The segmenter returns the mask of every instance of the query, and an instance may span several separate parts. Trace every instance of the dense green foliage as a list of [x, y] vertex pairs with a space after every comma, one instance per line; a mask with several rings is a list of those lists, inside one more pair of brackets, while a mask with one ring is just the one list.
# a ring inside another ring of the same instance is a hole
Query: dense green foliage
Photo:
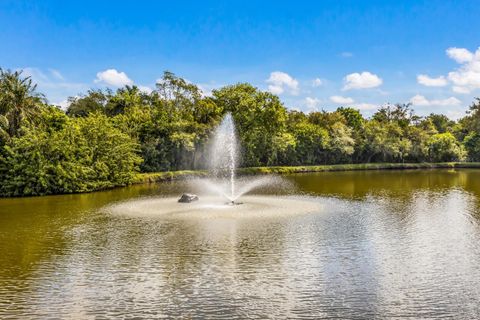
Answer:
[[9, 143], [5, 145], [0, 160], [0, 173], [2, 180], [0, 191], [2, 195], [36, 195], [58, 193], [82, 192], [101, 189], [130, 183], [134, 175], [136, 166], [141, 162], [141, 158], [136, 154], [137, 143], [127, 135], [114, 127], [109, 118], [101, 114], [93, 114], [89, 117], [77, 119], [70, 119], [61, 111], [55, 108], [47, 107], [42, 111], [41, 120], [48, 125], [43, 128], [24, 128], [21, 136], [13, 138]]
[[152, 93], [146, 93], [133, 86], [127, 86], [116, 91], [91, 90], [84, 95], [69, 99], [70, 104], [66, 112], [48, 104], [28, 77], [23, 78], [21, 72], [0, 71], [0, 194], [8, 196], [79, 192], [102, 189], [134, 182], [137, 172], [150, 172], [205, 169], [210, 135], [226, 113], [231, 112], [236, 123], [243, 154], [242, 165], [246, 167], [323, 165], [352, 163], [476, 161], [480, 161], [480, 100], [476, 100], [465, 117], [456, 122], [438, 113], [423, 118], [415, 115], [409, 105], [386, 105], [368, 119], [353, 107], [343, 107], [331, 112], [325, 111], [306, 113], [286, 109], [277, 96], [244, 83], [227, 86], [213, 91], [211, 96], [205, 96], [198, 87], [166, 71]]

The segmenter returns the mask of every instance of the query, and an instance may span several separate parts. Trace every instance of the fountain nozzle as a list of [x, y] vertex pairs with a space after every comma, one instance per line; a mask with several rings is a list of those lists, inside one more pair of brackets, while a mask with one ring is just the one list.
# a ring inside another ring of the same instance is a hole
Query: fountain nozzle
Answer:
[[230, 206], [235, 206], [243, 204], [242, 202], [236, 202], [233, 200], [230, 200], [224, 204]]

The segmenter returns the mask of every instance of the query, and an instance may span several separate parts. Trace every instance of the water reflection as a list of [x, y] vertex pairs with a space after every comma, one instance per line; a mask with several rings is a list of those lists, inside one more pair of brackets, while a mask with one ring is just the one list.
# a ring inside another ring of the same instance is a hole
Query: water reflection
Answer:
[[397, 171], [393, 170], [367, 171], [326, 172], [322, 173], [298, 174], [288, 176], [299, 185], [304, 192], [317, 194], [356, 198], [364, 198], [369, 195], [373, 195], [385, 193], [396, 198], [403, 195], [409, 194], [413, 191], [424, 190], [438, 191], [447, 190], [453, 188], [461, 188], [466, 191], [480, 195], [480, 170], [464, 169], [466, 170], [411, 170]]
[[134, 187], [90, 194], [36, 198], [0, 199], [0, 317], [73, 318], [137, 316], [143, 318], [169, 317], [174, 318], [332, 318], [439, 317], [478, 318], [480, 293], [480, 234], [479, 213], [480, 171], [465, 170], [461, 171], [354, 172], [296, 175], [291, 177], [301, 191], [316, 196], [324, 209], [314, 214], [248, 219], [204, 219], [160, 220], [107, 215], [100, 208], [113, 202], [155, 195], [161, 196], [179, 193], [187, 186], [183, 182]]

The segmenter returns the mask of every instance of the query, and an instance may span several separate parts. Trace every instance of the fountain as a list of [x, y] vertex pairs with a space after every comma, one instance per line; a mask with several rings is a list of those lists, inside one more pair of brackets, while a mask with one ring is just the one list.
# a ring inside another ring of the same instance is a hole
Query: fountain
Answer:
[[267, 186], [279, 188], [292, 188], [291, 184], [277, 176], [246, 177], [240, 178], [236, 178], [236, 170], [239, 163], [239, 144], [237, 140], [235, 125], [231, 113], [227, 113], [213, 135], [209, 160], [209, 166], [212, 178], [208, 179], [203, 179], [199, 181], [193, 180], [191, 185], [198, 190], [204, 190], [205, 188], [215, 194], [219, 195], [225, 199], [229, 205], [237, 205], [243, 203], [236, 200], [242, 196], [256, 189]]
[[235, 178], [236, 168], [238, 161], [238, 146], [235, 127], [231, 113], [227, 113], [220, 125], [216, 129], [213, 141], [211, 153], [211, 160], [210, 167], [215, 178], [220, 179], [223, 183], [216, 186], [214, 185], [210, 186], [217, 190], [221, 190], [221, 194], [228, 199], [230, 204], [235, 205], [235, 200], [239, 197], [235, 193]]
[[267, 188], [271, 192], [276, 191], [282, 194], [288, 194], [295, 188], [289, 181], [278, 176], [270, 175], [236, 177], [237, 167], [240, 161], [240, 149], [237, 141], [235, 125], [231, 114], [227, 113], [212, 137], [208, 163], [210, 171], [210, 178], [200, 178], [188, 180], [185, 184], [186, 191], [195, 193], [184, 193], [180, 199], [176, 197], [141, 199], [116, 204], [109, 207], [107, 211], [117, 214], [133, 216], [155, 216], [165, 218], [185, 219], [198, 218], [251, 218], [287, 215], [312, 212], [319, 209], [318, 201], [313, 201], [307, 197], [296, 197], [251, 195], [252, 191], [262, 188]]

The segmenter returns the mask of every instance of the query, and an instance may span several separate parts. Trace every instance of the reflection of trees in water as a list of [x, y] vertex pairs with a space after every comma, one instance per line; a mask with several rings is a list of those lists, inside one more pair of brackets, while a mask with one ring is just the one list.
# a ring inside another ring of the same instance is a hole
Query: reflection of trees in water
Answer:
[[401, 197], [416, 191], [421, 190], [441, 191], [452, 188], [462, 188], [469, 192], [480, 194], [480, 170], [473, 170], [467, 169], [453, 170], [436, 169], [432, 170], [400, 170], [358, 171], [336, 172], [329, 172], [310, 174], [302, 174], [292, 175], [289, 177], [296, 182], [300, 189], [311, 193], [323, 195], [334, 195], [342, 197], [355, 198], [363, 198], [369, 195], [384, 194], [390, 197]]
[[[478, 295], [479, 282], [476, 277], [480, 254], [477, 247], [471, 244], [480, 242], [480, 170], [433, 170], [425, 171], [332, 172], [309, 175], [296, 175], [292, 177], [301, 190], [316, 194], [329, 195], [350, 199], [356, 215], [340, 213], [336, 216], [334, 224], [316, 234], [325, 235], [324, 244], [334, 241], [341, 241], [335, 245], [319, 246], [324, 249], [331, 248], [331, 253], [324, 263], [323, 275], [331, 292], [339, 292], [338, 297], [344, 297], [346, 305], [355, 305], [356, 301], [347, 301], [360, 295], [342, 293], [345, 288], [355, 293], [357, 280], [364, 286], [365, 307], [371, 311], [376, 309], [381, 314], [392, 312], [397, 315], [414, 316], [417, 309], [419, 315], [431, 312], [428, 308], [442, 302], [445, 306], [468, 305], [471, 298]], [[461, 314], [475, 314], [475, 308], [465, 307]], [[451, 309], [443, 311], [452, 316], [460, 310]], [[344, 278], [355, 275], [360, 270], [359, 274], [346, 282]], [[416, 299], [407, 298], [409, 294], [417, 295]], [[342, 248], [347, 248], [347, 254], [343, 256]]]

